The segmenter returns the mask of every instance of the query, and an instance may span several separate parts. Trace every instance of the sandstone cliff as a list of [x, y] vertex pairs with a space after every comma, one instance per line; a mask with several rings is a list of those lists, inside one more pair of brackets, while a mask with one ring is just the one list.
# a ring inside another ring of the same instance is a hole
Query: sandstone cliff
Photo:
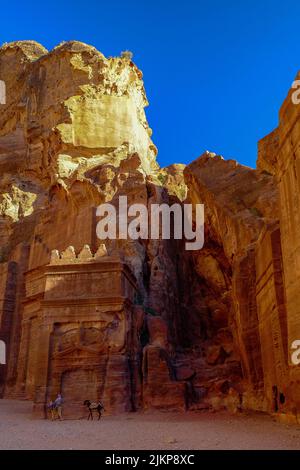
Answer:
[[[289, 344], [299, 336], [297, 245], [298, 196], [297, 157], [297, 112], [288, 98], [281, 111], [279, 128], [259, 143], [257, 171], [208, 152], [187, 166], [178, 164], [160, 169], [144, 109], [148, 105], [140, 69], [127, 57], [106, 58], [94, 48], [79, 42], [64, 43], [49, 51], [31, 40], [3, 45], [0, 51], [0, 79], [6, 81], [7, 101], [0, 108], [0, 335], [8, 346], [8, 364], [0, 368], [0, 391], [2, 396], [32, 399], [40, 413], [46, 400], [61, 390], [70, 404], [80, 402], [82, 398], [104, 398], [110, 412], [144, 408], [187, 409], [228, 409], [235, 411], [246, 408], [277, 412], [295, 420], [300, 408], [298, 393], [298, 369], [289, 362]], [[110, 200], [116, 207], [119, 195], [126, 195], [129, 203], [200, 203], [205, 204], [205, 244], [201, 251], [187, 252], [182, 240], [107, 240], [104, 247], [96, 236], [96, 206]]]

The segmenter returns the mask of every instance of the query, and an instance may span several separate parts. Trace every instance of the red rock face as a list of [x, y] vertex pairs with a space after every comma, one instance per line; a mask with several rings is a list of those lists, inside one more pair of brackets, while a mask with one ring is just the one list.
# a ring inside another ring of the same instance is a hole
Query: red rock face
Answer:
[[[59, 392], [63, 394], [65, 414], [74, 417], [84, 415], [83, 400], [102, 400], [108, 413], [145, 409], [228, 409], [233, 412], [245, 408], [275, 412], [289, 420], [299, 412], [299, 368], [290, 362], [291, 342], [300, 338], [299, 324], [298, 261], [300, 239], [298, 234], [299, 200], [297, 147], [298, 137], [298, 109], [291, 105], [289, 95], [281, 110], [279, 127], [259, 143], [257, 171], [207, 152], [189, 165], [174, 165], [160, 169], [155, 160], [156, 152], [144, 111], [147, 102], [141, 73], [128, 57], [107, 59], [92, 47], [76, 42], [62, 44], [50, 52], [34, 42], [18, 42], [0, 48], [0, 78], [6, 81], [8, 97], [0, 116], [0, 232], [1, 248], [0, 271], [0, 338], [7, 343], [7, 364], [0, 367], [0, 392], [3, 397], [31, 399], [36, 413], [45, 417], [45, 404]], [[152, 203], [202, 203], [205, 207], [205, 244], [200, 251], [186, 251], [184, 240], [123, 239], [100, 241], [96, 235], [96, 206], [109, 201], [118, 209], [119, 195], [128, 197], [128, 204], [142, 203], [150, 210]]]
[[[280, 242], [278, 233], [273, 236], [271, 249], [277, 253], [276, 260], [277, 281], [275, 286], [277, 290], [276, 300], [274, 300], [276, 317], [273, 328], [275, 337], [273, 341], [275, 358], [277, 365], [276, 371], [278, 384], [277, 389], [276, 403], [277, 407], [296, 413], [299, 408], [299, 366], [291, 362], [292, 344], [300, 335], [300, 326], [299, 315], [300, 301], [298, 285], [299, 275], [299, 235], [298, 231], [299, 223], [299, 158], [297, 149], [299, 136], [298, 122], [299, 106], [293, 103], [292, 94], [294, 90], [290, 90], [280, 110], [279, 117], [279, 126], [272, 134], [259, 143], [261, 149], [261, 168], [265, 168], [264, 161], [272, 163], [272, 170], [275, 175], [277, 185], [279, 192], [279, 204]], [[276, 145], [276, 156], [270, 157], [270, 153], [265, 150], [265, 141], [271, 142], [268, 147]], [[275, 262], [273, 261], [273, 269], [275, 272]], [[278, 397], [281, 393], [281, 402]]]

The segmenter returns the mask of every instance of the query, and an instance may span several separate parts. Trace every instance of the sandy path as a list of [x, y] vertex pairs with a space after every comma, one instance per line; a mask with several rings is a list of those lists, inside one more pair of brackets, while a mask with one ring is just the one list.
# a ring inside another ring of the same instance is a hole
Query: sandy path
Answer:
[[292, 425], [288, 426], [275, 422], [271, 417], [259, 414], [244, 414], [233, 416], [226, 413], [154, 413], [148, 414], [136, 413], [126, 414], [119, 416], [104, 416], [103, 421], [67, 420], [61, 422], [35, 419], [31, 418], [31, 403], [27, 402], [7, 400], [0, 400], [0, 449], [124, 449], [140, 450], [181, 449], [191, 450], [196, 449], [300, 449], [300, 426]]

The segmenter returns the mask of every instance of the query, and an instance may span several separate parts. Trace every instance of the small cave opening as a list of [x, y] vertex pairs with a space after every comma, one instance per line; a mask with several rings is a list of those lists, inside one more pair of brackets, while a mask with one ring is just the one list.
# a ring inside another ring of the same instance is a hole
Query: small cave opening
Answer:
[[281, 405], [282, 403], [282, 406], [285, 402], [285, 396], [281, 391], [279, 395], [279, 401]]

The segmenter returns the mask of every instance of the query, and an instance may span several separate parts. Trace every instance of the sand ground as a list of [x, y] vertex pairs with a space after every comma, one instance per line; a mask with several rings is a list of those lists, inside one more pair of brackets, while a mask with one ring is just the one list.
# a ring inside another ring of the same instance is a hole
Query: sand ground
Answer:
[[231, 415], [224, 412], [220, 413], [199, 412], [175, 413], [166, 412], [144, 413], [130, 413], [117, 416], [104, 416], [101, 421], [72, 420], [54, 421], [31, 418], [31, 402], [8, 400], [0, 400], [0, 449], [93, 449], [116, 450], [164, 450], [231, 449], [300, 449], [300, 426], [294, 425], [285, 425], [277, 422], [271, 417], [263, 414], [243, 413], [236, 415]]

